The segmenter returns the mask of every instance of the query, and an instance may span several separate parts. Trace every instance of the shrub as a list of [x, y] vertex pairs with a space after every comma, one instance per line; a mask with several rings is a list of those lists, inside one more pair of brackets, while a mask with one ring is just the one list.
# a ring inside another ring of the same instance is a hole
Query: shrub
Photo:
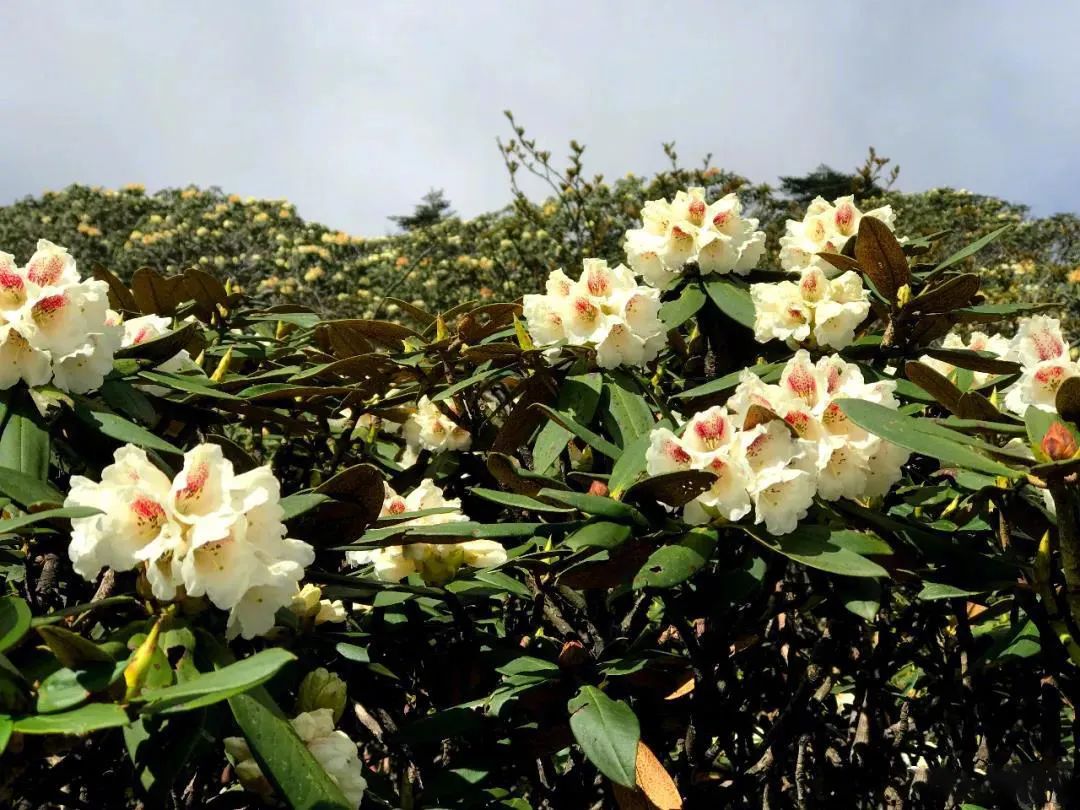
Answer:
[[[785, 229], [782, 272], [754, 266], [764, 238], [752, 206], [692, 188], [645, 205], [641, 229], [617, 236], [633, 268], [591, 257], [571, 274], [554, 271], [518, 303], [469, 303], [439, 310], [401, 304], [401, 319], [328, 319], [294, 304], [266, 308], [196, 267], [172, 276], [141, 268], [125, 283], [103, 269], [85, 280], [68, 255], [46, 242], [26, 266], [0, 271], [3, 363], [19, 372], [6, 385], [0, 430], [0, 576], [0, 798], [14, 807], [397, 807], [1040, 806], [1076, 802], [1072, 732], [1076, 722], [1080, 561], [1076, 480], [1080, 371], [1055, 320], [1020, 303], [988, 304], [972, 267], [978, 243], [942, 254], [931, 239], [895, 239], [893, 210], [819, 199]], [[1013, 338], [954, 330], [1021, 318]], [[67, 361], [98, 375], [40, 377]]]

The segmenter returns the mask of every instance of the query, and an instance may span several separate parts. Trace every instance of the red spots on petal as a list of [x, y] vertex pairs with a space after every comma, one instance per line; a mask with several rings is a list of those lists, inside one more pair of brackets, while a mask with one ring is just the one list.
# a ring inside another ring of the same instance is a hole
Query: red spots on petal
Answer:
[[828, 367], [827, 378], [827, 393], [832, 394], [838, 389], [841, 377], [841, 372], [839, 368], [833, 364]]
[[804, 367], [795, 366], [785, 380], [785, 384], [790, 391], [801, 398], [808, 401], [814, 399], [817, 393], [817, 381], [811, 369]]
[[42, 298], [34, 304], [31, 314], [34, 321], [40, 325], [48, 323], [54, 319], [58, 313], [62, 312], [67, 305], [68, 301], [65, 294], [61, 293]]
[[713, 225], [718, 229], [723, 229], [729, 221], [731, 217], [731, 212], [719, 212], [713, 219]]
[[399, 497], [391, 500], [386, 509], [387, 513], [391, 515], [396, 515], [404, 513], [406, 510], [406, 506], [405, 501]]
[[1048, 331], [1035, 332], [1032, 336], [1031, 336], [1040, 360], [1044, 361], [1056, 358], [1062, 356], [1065, 350], [1064, 344], [1054, 335]]
[[592, 321], [596, 319], [599, 313], [598, 309], [586, 298], [578, 298], [573, 302], [574, 311], [579, 318], [586, 321]]
[[182, 500], [189, 500], [194, 499], [200, 496], [209, 479], [210, 472], [209, 465], [204, 462], [196, 465], [187, 473], [185, 485], [178, 495]]
[[27, 274], [29, 279], [40, 286], [47, 286], [56, 283], [61, 276], [64, 268], [64, 256], [54, 254], [29, 263]]
[[672, 237], [678, 240], [686, 240], [692, 238], [692, 235], [677, 225], [672, 227]]
[[690, 464], [691, 458], [690, 454], [675, 441], [668, 441], [665, 447], [665, 451], [671, 460], [680, 465]]
[[164, 522], [166, 515], [164, 508], [157, 502], [147, 497], [138, 497], [131, 503], [131, 508], [140, 527], [149, 528], [157, 528]]
[[714, 449], [724, 442], [729, 433], [729, 426], [727, 421], [721, 413], [710, 413], [706, 412], [693, 422], [693, 433], [707, 448]]
[[605, 269], [591, 268], [588, 273], [587, 287], [591, 295], [602, 296], [607, 294], [610, 290], [610, 280]]
[[1063, 366], [1052, 366], [1037, 371], [1034, 376], [1035, 381], [1043, 388], [1048, 391], [1056, 391], [1064, 380], [1066, 372]]
[[798, 411], [792, 411], [784, 416], [784, 421], [789, 425], [801, 436], [806, 435], [809, 430], [811, 422], [811, 417], [807, 413]]
[[140, 344], [152, 336], [150, 327], [144, 327], [136, 333], [133, 339], [133, 344]]
[[849, 203], [846, 203], [837, 208], [835, 215], [835, 224], [840, 232], [846, 234], [850, 234], [853, 228], [855, 214], [853, 206]]
[[699, 225], [703, 222], [706, 209], [705, 201], [699, 200], [693, 200], [689, 206], [689, 219], [695, 224]]
[[836, 403], [830, 403], [825, 409], [822, 418], [823, 423], [828, 424], [837, 424], [841, 422], [846, 421], [847, 417]]

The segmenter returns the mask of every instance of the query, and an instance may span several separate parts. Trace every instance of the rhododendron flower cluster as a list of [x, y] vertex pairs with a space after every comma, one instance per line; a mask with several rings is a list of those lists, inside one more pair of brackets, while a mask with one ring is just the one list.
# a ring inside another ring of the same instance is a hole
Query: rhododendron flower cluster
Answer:
[[831, 204], [819, 196], [811, 202], [802, 220], [787, 220], [786, 233], [780, 240], [780, 261], [784, 270], [797, 271], [812, 266], [821, 270], [830, 278], [838, 274], [838, 269], [816, 254], [821, 252], [840, 253], [849, 239], [857, 233], [863, 216], [878, 218], [892, 230], [895, 216], [890, 205], [862, 213], [856, 206], [852, 196], [838, 198]]
[[472, 438], [470, 432], [459, 425], [425, 395], [419, 399], [416, 411], [404, 424], [403, 432], [407, 445], [406, 457], [410, 461], [403, 461], [406, 465], [414, 461], [421, 450], [437, 453], [456, 450], [468, 450], [471, 445]]
[[573, 281], [560, 270], [553, 271], [546, 282], [546, 294], [532, 294], [523, 296], [523, 312], [532, 338], [540, 346], [564, 342], [571, 345], [595, 348], [599, 367], [612, 368], [621, 365], [640, 366], [654, 359], [666, 341], [665, 328], [659, 319], [660, 295], [659, 290], [638, 285], [633, 272], [623, 265], [611, 268], [601, 259], [586, 259], [579, 280]]
[[1080, 365], [1072, 359], [1069, 345], [1062, 335], [1059, 320], [1042, 315], [1036, 315], [1022, 320], [1006, 354], [1006, 359], [1019, 363], [1022, 369], [1020, 377], [1004, 394], [1004, 403], [1007, 409], [1022, 417], [1031, 406], [1047, 411], [1056, 411], [1055, 399], [1058, 389], [1066, 379], [1080, 375]]
[[[367, 785], [357, 744], [342, 731], [335, 728], [333, 712], [330, 708], [322, 708], [309, 712], [302, 712], [289, 722], [310, 752], [353, 807], [359, 808]], [[223, 740], [225, 750], [234, 761], [237, 778], [246, 789], [268, 799], [273, 795], [273, 787], [262, 772], [246, 740], [241, 737], [228, 737]]]
[[758, 219], [741, 217], [741, 203], [733, 192], [708, 205], [705, 200], [705, 189], [698, 187], [678, 192], [671, 201], [661, 199], [645, 203], [641, 212], [644, 227], [626, 232], [624, 246], [628, 262], [633, 270], [641, 274], [648, 284], [663, 289], [682, 274], [686, 265], [695, 264], [702, 274], [731, 274], [744, 275], [757, 265], [765, 250], [765, 233], [757, 229]]
[[267, 465], [238, 475], [217, 444], [202, 444], [185, 453], [183, 469], [173, 480], [150, 462], [144, 450], [129, 444], [115, 451], [114, 463], [103, 469], [100, 482], [74, 475], [65, 507], [95, 507], [101, 513], [73, 520], [69, 553], [75, 572], [93, 581], [104, 566], [120, 571], [142, 568], [155, 598], [162, 600], [205, 595], [216, 607], [229, 611], [227, 634], [252, 638], [271, 629], [277, 609], [290, 605], [306, 567], [315, 557], [309, 544], [286, 537], [278, 481]]
[[855, 331], [870, 312], [869, 293], [864, 289], [861, 276], [853, 271], [846, 271], [831, 281], [819, 267], [812, 266], [804, 270], [798, 284], [786, 280], [775, 283], [757, 283], [749, 286], [755, 310], [754, 330], [756, 339], [763, 343], [773, 339], [785, 340], [792, 348], [810, 339], [819, 346], [841, 349], [854, 342]]
[[[714, 486], [684, 507], [684, 519], [695, 525], [719, 518], [734, 522], [751, 513], [773, 534], [789, 533], [807, 513], [815, 494], [827, 500], [883, 495], [898, 479], [909, 453], [852, 424], [834, 400], [856, 398], [895, 408], [894, 381], [864, 382], [859, 368], [832, 354], [813, 364], [807, 351], [799, 351], [783, 370], [779, 384], [767, 384], [747, 369], [726, 407], [715, 406], [690, 418], [679, 436], [664, 427], [653, 431], [646, 467], [650, 475], [693, 469], [715, 473]], [[778, 417], [761, 421], [763, 414]]]
[[121, 330], [108, 319], [108, 283], [98, 280], [81, 280], [74, 259], [64, 248], [40, 239], [36, 251], [23, 268], [17, 266], [12, 255], [0, 252], [0, 389], [7, 389], [22, 381], [31, 386], [40, 386], [51, 382], [62, 390], [73, 393], [86, 393], [99, 387], [113, 366], [113, 356], [121, 343]]
[[[507, 555], [503, 546], [492, 540], [473, 540], [459, 543], [418, 543], [390, 546], [369, 550], [346, 552], [347, 561], [355, 565], [372, 564], [375, 576], [381, 580], [396, 582], [412, 574], [419, 574], [428, 584], [442, 584], [452, 579], [462, 565], [480, 568], [496, 566], [506, 561]], [[379, 517], [390, 518], [401, 515], [406, 517], [399, 526], [430, 526], [467, 521], [467, 516], [462, 513], [460, 499], [446, 499], [442, 490], [430, 479], [425, 479], [411, 492], [402, 498], [386, 483], [383, 505]], [[442, 511], [413, 518], [406, 518], [410, 512]]]

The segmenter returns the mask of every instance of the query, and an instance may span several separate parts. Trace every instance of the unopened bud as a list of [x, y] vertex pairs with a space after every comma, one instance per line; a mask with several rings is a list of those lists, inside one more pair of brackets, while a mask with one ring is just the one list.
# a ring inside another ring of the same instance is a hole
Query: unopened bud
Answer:
[[1075, 436], [1060, 422], [1054, 422], [1043, 437], [1039, 447], [1051, 461], [1062, 461], [1070, 459], [1076, 455], [1078, 448]]
[[609, 492], [608, 486], [604, 481], [598, 480], [594, 480], [591, 484], [587, 494], [602, 497], [608, 496]]
[[332, 710], [335, 726], [343, 714], [347, 699], [346, 685], [342, 679], [321, 666], [307, 674], [302, 681], [298, 692], [296, 706], [297, 713], [313, 712], [319, 709], [328, 709]]

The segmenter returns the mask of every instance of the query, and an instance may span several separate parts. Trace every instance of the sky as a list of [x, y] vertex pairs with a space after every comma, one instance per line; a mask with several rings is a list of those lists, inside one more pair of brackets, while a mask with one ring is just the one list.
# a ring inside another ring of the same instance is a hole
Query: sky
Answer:
[[355, 234], [378, 235], [392, 230], [386, 216], [408, 212], [429, 187], [443, 188], [460, 215], [471, 216], [509, 202], [507, 175], [494, 139], [511, 134], [501, 111], [510, 108], [539, 144], [561, 158], [571, 137], [586, 144], [586, 171], [610, 176], [657, 171], [666, 163], [660, 144], [673, 140], [687, 164], [713, 153], [713, 164], [764, 182], [826, 164], [848, 170], [861, 162], [870, 144], [900, 165], [900, 190], [956, 186], [1029, 204], [1037, 215], [1080, 210], [1079, 3], [1026, 1], [788, 2], [531, 2], [330, 2], [99, 2], [7, 3], [0, 6], [5, 69], [0, 147], [0, 204], [76, 182], [114, 187], [139, 181], [152, 190], [195, 183], [251, 197], [289, 198], [303, 216]]

